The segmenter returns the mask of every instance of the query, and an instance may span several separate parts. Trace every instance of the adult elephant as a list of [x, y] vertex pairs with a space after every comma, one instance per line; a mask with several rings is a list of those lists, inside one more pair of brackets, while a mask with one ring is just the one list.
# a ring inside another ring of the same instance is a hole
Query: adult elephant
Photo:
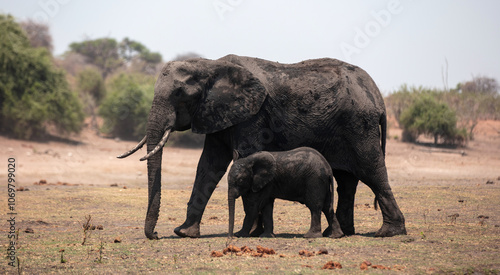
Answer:
[[355, 192], [359, 179], [370, 187], [378, 200], [383, 216], [383, 225], [375, 234], [382, 237], [406, 233], [404, 218], [396, 202], [389, 185], [385, 163], [386, 113], [383, 98], [371, 77], [361, 68], [333, 59], [323, 59], [309, 60], [294, 64], [282, 64], [254, 58], [229, 55], [217, 60], [198, 59], [170, 62], [163, 67], [155, 86], [155, 93], [147, 125], [147, 133], [137, 146], [118, 158], [129, 156], [147, 143], [147, 155], [140, 160], [148, 160], [148, 206], [145, 224], [145, 234], [150, 239], [158, 238], [154, 230], [159, 215], [161, 188], [161, 172], [162, 150], [171, 132], [192, 129], [194, 133], [206, 134], [203, 152], [199, 162], [185, 222], [173, 231], [181, 237], [199, 237], [201, 219], [210, 196], [227, 169], [235, 152], [242, 158], [259, 151], [283, 151], [305, 146], [315, 148], [328, 160], [338, 184], [338, 195], [337, 218], [345, 235], [354, 234], [353, 213]]

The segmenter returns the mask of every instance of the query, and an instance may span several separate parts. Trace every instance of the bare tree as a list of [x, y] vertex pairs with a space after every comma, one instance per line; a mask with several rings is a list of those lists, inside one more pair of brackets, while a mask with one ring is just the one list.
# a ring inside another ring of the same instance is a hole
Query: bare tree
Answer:
[[52, 52], [53, 48], [52, 42], [52, 38], [50, 34], [48, 25], [46, 24], [36, 22], [30, 19], [27, 20], [20, 23], [21, 27], [23, 28], [26, 33], [28, 38], [29, 38], [30, 42], [33, 47], [43, 47], [47, 48], [49, 52]]
[[460, 87], [462, 93], [471, 93], [477, 95], [497, 95], [499, 91], [499, 85], [496, 79], [492, 78], [484, 77], [473, 77], [472, 81], [470, 81], [463, 83]]

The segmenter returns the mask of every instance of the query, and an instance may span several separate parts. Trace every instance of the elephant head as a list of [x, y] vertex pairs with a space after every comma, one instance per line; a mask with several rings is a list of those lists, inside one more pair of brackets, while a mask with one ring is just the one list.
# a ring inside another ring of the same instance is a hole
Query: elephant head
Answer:
[[256, 193], [258, 192], [275, 178], [277, 169], [276, 165], [276, 161], [273, 155], [268, 152], [258, 152], [246, 158], [235, 161], [228, 174], [228, 196], [229, 218], [229, 226], [228, 233], [230, 237], [233, 237], [235, 213], [235, 200], [240, 196], [244, 196], [250, 192]]
[[249, 119], [258, 112], [267, 95], [266, 91], [261, 82], [243, 67], [226, 61], [219, 60], [191, 59], [192, 60], [169, 62], [163, 67], [155, 85], [154, 97], [148, 119], [146, 136], [130, 151], [117, 157], [122, 158], [131, 155], [147, 143], [147, 155], [140, 160], [148, 160], [148, 208], [145, 223], [145, 234], [150, 239], [158, 238], [154, 232], [159, 213], [161, 188], [161, 172], [162, 148], [166, 143], [171, 132], [192, 129], [194, 133], [207, 134], [217, 132]]

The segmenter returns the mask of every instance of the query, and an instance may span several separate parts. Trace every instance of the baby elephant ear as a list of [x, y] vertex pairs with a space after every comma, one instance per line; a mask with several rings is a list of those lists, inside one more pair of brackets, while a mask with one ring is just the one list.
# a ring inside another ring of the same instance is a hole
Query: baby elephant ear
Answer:
[[198, 103], [198, 107], [192, 119], [192, 123], [191, 127], [193, 132], [203, 134], [210, 134], [227, 128], [247, 120], [258, 113], [266, 97], [267, 93], [261, 82], [251, 73], [244, 67], [224, 61], [216, 61], [209, 81], [206, 85], [205, 89]]
[[252, 192], [258, 192], [275, 178], [276, 170], [276, 161], [274, 157], [271, 153], [267, 152], [262, 152], [254, 154], [255, 158], [253, 168], [253, 177]]

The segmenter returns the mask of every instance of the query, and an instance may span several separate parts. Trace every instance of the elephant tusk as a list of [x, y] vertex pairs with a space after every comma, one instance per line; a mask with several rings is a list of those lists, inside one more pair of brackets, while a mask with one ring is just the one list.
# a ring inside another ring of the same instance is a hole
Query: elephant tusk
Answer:
[[142, 161], [146, 160], [150, 157], [155, 154], [161, 149], [163, 148], [169, 137], [171, 130], [172, 129], [167, 129], [164, 134], [162, 138], [156, 147], [145, 156], [139, 160]]
[[116, 157], [119, 158], [124, 158], [129, 156], [134, 153], [138, 150], [143, 147], [143, 146], [146, 142], [147, 138], [147, 136], [144, 136], [144, 137], [134, 148], [129, 151], [118, 156]]

